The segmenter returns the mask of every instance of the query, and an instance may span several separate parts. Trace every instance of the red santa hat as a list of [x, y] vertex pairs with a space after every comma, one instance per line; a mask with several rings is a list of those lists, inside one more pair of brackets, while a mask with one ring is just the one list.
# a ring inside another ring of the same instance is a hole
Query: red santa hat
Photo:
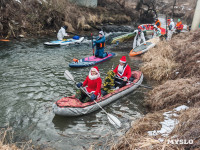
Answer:
[[[89, 73], [89, 77], [91, 80], [98, 79], [96, 78], [100, 77], [100, 75], [99, 70], [97, 66], [95, 66], [92, 68], [91, 69]], [[98, 74], [94, 76], [91, 75], [91, 71], [94, 71]]]
[[122, 58], [120, 60], [121, 63], [126, 63], [126, 56], [122, 56]]
[[94, 72], [99, 73], [99, 70], [97, 66], [93, 66], [95, 67], [91, 68], [91, 71], [96, 71]]

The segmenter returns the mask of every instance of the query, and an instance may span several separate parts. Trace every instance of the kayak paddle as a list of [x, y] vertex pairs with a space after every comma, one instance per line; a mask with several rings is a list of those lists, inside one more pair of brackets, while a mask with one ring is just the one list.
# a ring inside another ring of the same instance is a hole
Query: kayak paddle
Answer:
[[[118, 118], [117, 118], [113, 115], [106, 112], [101, 106], [102, 105], [99, 105], [94, 99], [94, 101], [104, 112], [107, 116], [108, 119], [110, 123], [117, 126], [117, 127], [121, 127], [121, 123]], [[64, 73], [65, 78], [72, 81], [76, 84], [76, 83], [72, 74], [71, 74], [67, 69]], [[88, 97], [92, 97], [84, 90], [85, 89], [81, 87], [81, 90], [86, 94], [87, 94]]]
[[[133, 82], [129, 81], [127, 82], [132, 83], [136, 85], [138, 85], [145, 88], [152, 89], [152, 87], [141, 84], [133, 83]], [[122, 80], [124, 79], [117, 77], [116, 77], [115, 78]]]
[[0, 39], [0, 41], [7, 42], [11, 41], [10, 40], [4, 39]]
[[91, 32], [92, 42], [93, 55], [94, 57], [94, 52], [93, 39], [93, 34]]

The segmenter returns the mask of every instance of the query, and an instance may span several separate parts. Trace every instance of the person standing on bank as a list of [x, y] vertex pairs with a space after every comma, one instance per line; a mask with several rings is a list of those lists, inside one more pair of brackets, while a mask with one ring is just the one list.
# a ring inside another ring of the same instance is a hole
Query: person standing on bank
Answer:
[[175, 22], [174, 24], [173, 19], [170, 19], [170, 23], [168, 27], [169, 29], [167, 35], [168, 33], [167, 38], [168, 41], [171, 40], [172, 36], [175, 31]]
[[[81, 82], [80, 81], [77, 85], [78, 88], [83, 87], [84, 87], [85, 92], [80, 89], [81, 90], [77, 90], [75, 97], [81, 101], [82, 102], [84, 102], [93, 101], [101, 96], [101, 89], [102, 79], [101, 81], [99, 70], [97, 66], [95, 66], [89, 71], [89, 75], [88, 75], [83, 83]], [[86, 95], [88, 94], [92, 96], [90, 98]], [[87, 94], [85, 93], [86, 91], [87, 93]]]
[[107, 56], [109, 54], [105, 53], [104, 52], [105, 42], [105, 38], [104, 33], [105, 32], [101, 31], [100, 30], [99, 35], [96, 40], [95, 42], [94, 40], [93, 46], [96, 46], [95, 57], [103, 58]]
[[120, 88], [126, 85], [126, 84], [131, 77], [132, 73], [131, 75], [131, 69], [129, 65], [127, 64], [126, 60], [126, 56], [122, 56], [121, 60], [120, 58], [120, 63], [113, 71], [116, 75], [115, 82], [114, 80], [115, 84], [115, 88], [118, 88], [116, 87]]
[[62, 27], [61, 27], [57, 34], [57, 39], [60, 40], [64, 40], [62, 39], [66, 36], [70, 36], [66, 33], [66, 31], [68, 28], [68, 26], [64, 26]]

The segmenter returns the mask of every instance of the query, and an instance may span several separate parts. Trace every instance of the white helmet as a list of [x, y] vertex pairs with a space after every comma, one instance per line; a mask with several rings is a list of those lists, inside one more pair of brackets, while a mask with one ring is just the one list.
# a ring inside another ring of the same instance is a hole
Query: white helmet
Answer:
[[103, 31], [99, 31], [99, 35], [100, 33], [103, 37], [104, 36], [104, 32]]
[[154, 25], [154, 28], [157, 28], [157, 25]]

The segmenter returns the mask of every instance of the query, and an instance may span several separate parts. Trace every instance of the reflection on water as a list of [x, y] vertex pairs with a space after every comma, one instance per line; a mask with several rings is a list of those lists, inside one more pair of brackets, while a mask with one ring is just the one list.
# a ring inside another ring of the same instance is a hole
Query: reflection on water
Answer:
[[[14, 141], [19, 141], [23, 139], [32, 139], [33, 143], [42, 144], [59, 149], [77, 149], [88, 148], [91, 143], [105, 148], [106, 141], [111, 137], [120, 135], [113, 126], [109, 124], [106, 114], [100, 110], [87, 115], [76, 117], [67, 117], [55, 116], [52, 111], [52, 104], [64, 96], [69, 96], [75, 94], [75, 87], [71, 81], [67, 81], [63, 75], [65, 70], [69, 70], [73, 75], [77, 82], [84, 80], [88, 73], [90, 68], [69, 68], [68, 65], [74, 57], [78, 59], [92, 55], [91, 43], [87, 40], [83, 44], [57, 47], [45, 47], [42, 43], [53, 39], [24, 39], [21, 41], [12, 41], [8, 43], [0, 43], [0, 84], [1, 88], [0, 93], [1, 108], [0, 117], [0, 127], [4, 127], [8, 124], [12, 127], [15, 132], [14, 137]], [[131, 120], [141, 116], [143, 95], [147, 91], [141, 87], [129, 95], [124, 97], [105, 107], [104, 107], [106, 111], [118, 117], [118, 119], [123, 123], [124, 133], [130, 126]], [[107, 50], [111, 52], [115, 52], [116, 56], [112, 59], [98, 65], [102, 78], [104, 78], [107, 71], [111, 69], [114, 63], [114, 68], [118, 63], [122, 55], [128, 56], [129, 51], [119, 51], [113, 46], [115, 45], [107, 45]], [[137, 70], [142, 61], [139, 57], [132, 58], [127, 56], [127, 60], [134, 71]], [[114, 34], [109, 34], [108, 40]]]

